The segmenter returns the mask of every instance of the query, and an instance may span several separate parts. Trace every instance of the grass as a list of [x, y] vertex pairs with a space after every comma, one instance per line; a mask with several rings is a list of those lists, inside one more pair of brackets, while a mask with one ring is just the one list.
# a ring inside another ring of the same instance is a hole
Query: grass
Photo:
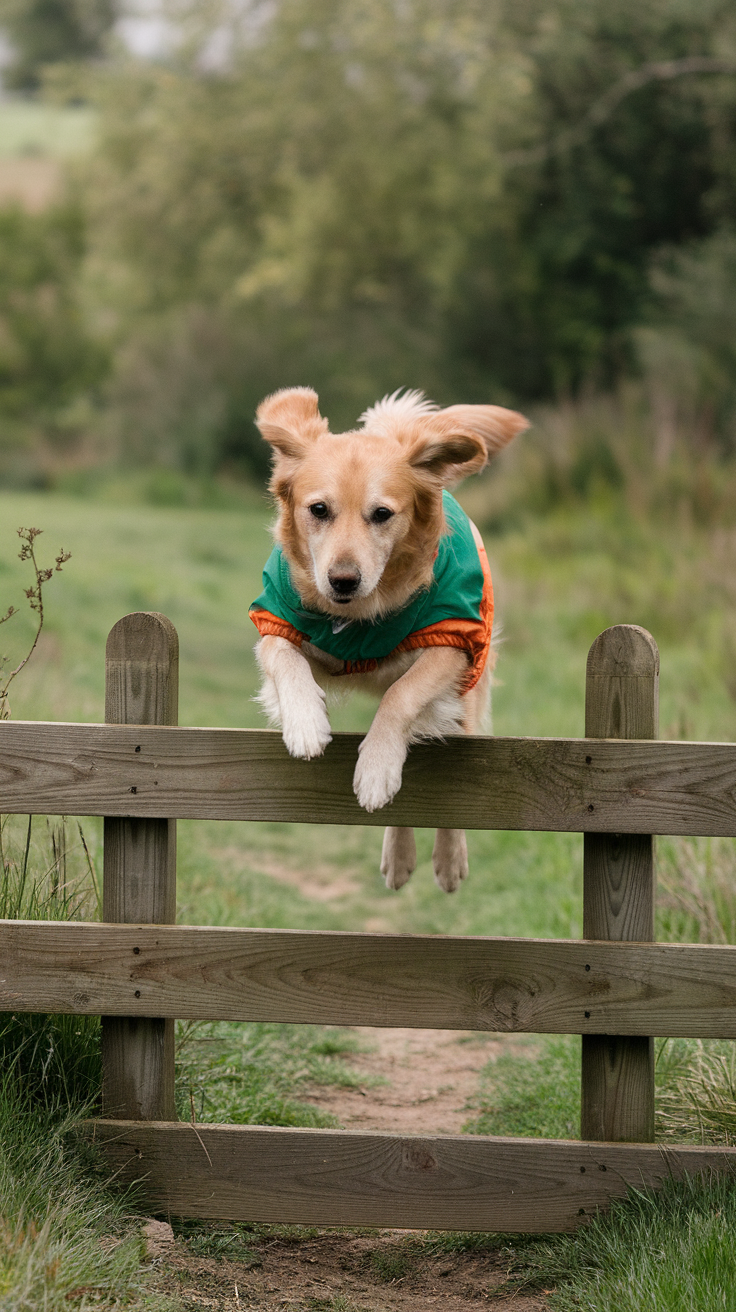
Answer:
[[91, 148], [93, 141], [96, 115], [93, 110], [83, 106], [57, 106], [19, 98], [0, 100], [0, 158], [29, 155], [63, 158], [80, 154]]
[[344, 1087], [362, 1087], [366, 1081], [345, 1062], [344, 1057], [361, 1046], [353, 1032], [326, 1029], [322, 1027], [256, 1023], [238, 1024], [193, 1022], [178, 1025], [177, 1062], [177, 1110], [181, 1119], [189, 1120], [193, 1111], [196, 1120], [205, 1122], [297, 1126], [337, 1126], [337, 1119], [294, 1095], [315, 1085], [338, 1085]]
[[234, 1223], [190, 1221], [182, 1218], [174, 1218], [173, 1227], [176, 1237], [185, 1242], [191, 1255], [217, 1259], [223, 1258], [244, 1263], [250, 1267], [262, 1266], [262, 1260], [257, 1248], [257, 1241], [260, 1236], [258, 1228], [251, 1225]]
[[542, 1036], [504, 1053], [483, 1072], [475, 1115], [464, 1128], [469, 1133], [524, 1137], [579, 1138], [580, 1096], [580, 1038], [575, 1036]]
[[175, 1304], [157, 1295], [141, 1262], [140, 1222], [124, 1199], [116, 1199], [100, 1176], [98, 1164], [75, 1134], [83, 1108], [64, 1112], [60, 1105], [41, 1109], [11, 1075], [0, 1085], [0, 1140], [4, 1148], [0, 1160], [0, 1306], [3, 1312], [65, 1312], [74, 1307], [99, 1309], [106, 1312], [129, 1306], [156, 1312], [174, 1312]]
[[736, 943], [736, 846], [732, 840], [720, 838], [670, 838], [658, 840], [658, 875], [659, 885], [657, 938], [664, 941], [698, 942], [720, 944]]
[[[94, 857], [80, 824], [59, 817], [0, 817], [0, 919], [80, 920], [98, 918], [99, 894]], [[23, 1087], [26, 1096], [45, 1109], [61, 1106], [91, 1105], [97, 1097], [101, 1078], [100, 1023], [97, 1017], [16, 1013], [0, 1014], [0, 1070]]]
[[625, 1202], [613, 1203], [609, 1214], [596, 1220], [575, 1235], [533, 1243], [517, 1256], [517, 1269], [532, 1285], [558, 1286], [549, 1303], [556, 1312], [679, 1312], [732, 1312], [736, 1307], [736, 1247], [732, 1241], [736, 1222], [736, 1185], [731, 1177], [667, 1184], [657, 1196], [633, 1192]]
[[[13, 1013], [0, 1016], [0, 1306], [3, 1312], [60, 1312], [76, 1306], [111, 1310], [126, 1306], [163, 1312], [175, 1305], [157, 1295], [141, 1265], [140, 1221], [130, 1203], [110, 1192], [96, 1154], [77, 1132], [81, 1121], [94, 1112], [101, 1081], [100, 1023], [97, 1017]], [[93, 856], [77, 825], [61, 819], [0, 819], [0, 918], [63, 920], [96, 917], [98, 905]]]

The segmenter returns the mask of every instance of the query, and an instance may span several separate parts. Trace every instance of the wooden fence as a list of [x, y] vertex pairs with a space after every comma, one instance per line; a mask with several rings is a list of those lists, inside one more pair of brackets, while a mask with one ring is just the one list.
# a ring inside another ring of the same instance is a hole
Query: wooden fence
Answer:
[[[736, 1148], [654, 1146], [653, 1036], [736, 1037], [736, 947], [654, 943], [653, 834], [736, 835], [736, 745], [657, 741], [658, 652], [650, 635], [635, 626], [616, 626], [599, 636], [588, 655], [585, 739], [478, 738], [412, 748], [399, 797], [379, 814], [360, 810], [351, 790], [359, 736], [338, 734], [322, 759], [308, 763], [292, 760], [272, 731], [177, 728], [178, 644], [174, 627], [160, 614], [133, 614], [118, 622], [107, 641], [106, 724], [0, 723], [0, 812], [104, 816], [104, 924], [0, 921], [0, 1010], [103, 1015], [103, 1114], [93, 1129], [123, 1179], [141, 1181], [150, 1210], [179, 1215], [279, 1222], [515, 1231], [569, 1230], [631, 1185], [655, 1186], [667, 1175], [736, 1168]], [[569, 831], [585, 833], [583, 941], [175, 927], [176, 817]], [[177, 1124], [174, 1109], [173, 1018], [250, 1020], [582, 1034], [582, 1134], [580, 1142]]]

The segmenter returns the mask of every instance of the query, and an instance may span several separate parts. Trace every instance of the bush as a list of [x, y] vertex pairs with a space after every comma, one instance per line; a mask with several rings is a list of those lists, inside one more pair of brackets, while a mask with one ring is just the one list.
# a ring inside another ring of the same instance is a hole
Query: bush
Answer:
[[84, 225], [79, 208], [69, 204], [34, 216], [15, 208], [0, 210], [0, 479], [8, 483], [43, 482], [59, 467], [63, 467], [84, 435], [90, 394], [107, 369], [107, 354], [86, 325], [79, 298], [78, 281], [84, 250]]

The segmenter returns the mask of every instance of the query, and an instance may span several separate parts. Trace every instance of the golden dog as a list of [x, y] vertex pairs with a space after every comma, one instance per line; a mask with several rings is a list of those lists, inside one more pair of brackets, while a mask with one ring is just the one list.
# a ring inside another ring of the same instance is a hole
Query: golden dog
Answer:
[[[270, 487], [279, 509], [274, 534], [277, 544], [264, 572], [264, 591], [250, 611], [261, 636], [255, 652], [264, 678], [259, 698], [271, 723], [280, 726], [288, 752], [304, 760], [320, 755], [331, 740], [325, 692], [359, 685], [381, 698], [375, 717], [360, 747], [353, 788], [361, 806], [372, 812], [386, 805], [399, 790], [408, 746], [416, 741], [479, 731], [489, 705], [492, 661], [490, 646], [493, 604], [490, 575], [480, 533], [446, 490], [477, 471], [529, 424], [521, 414], [493, 405], [457, 405], [439, 410], [415, 391], [385, 398], [362, 415], [360, 429], [332, 435], [312, 390], [294, 387], [269, 396], [258, 409], [257, 423], [274, 456]], [[432, 856], [436, 880], [442, 889], [453, 892], [467, 873], [467, 847], [463, 830], [439, 829]], [[417, 862], [413, 830], [393, 826], [385, 831], [381, 868], [389, 888], [398, 889], [408, 880]]]

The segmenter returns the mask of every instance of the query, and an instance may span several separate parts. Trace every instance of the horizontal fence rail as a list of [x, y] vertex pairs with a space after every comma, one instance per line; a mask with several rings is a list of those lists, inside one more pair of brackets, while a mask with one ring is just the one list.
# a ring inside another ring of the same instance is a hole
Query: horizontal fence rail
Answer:
[[93, 1130], [123, 1182], [139, 1182], [150, 1210], [163, 1214], [262, 1222], [464, 1230], [534, 1232], [571, 1230], [628, 1189], [659, 1186], [664, 1180], [711, 1170], [736, 1171], [736, 1148], [664, 1147], [653, 1145], [447, 1136], [427, 1138], [359, 1132], [114, 1121], [96, 1121]]
[[323, 757], [307, 762], [290, 758], [278, 733], [267, 731], [116, 725], [90, 725], [8, 721], [0, 724], [0, 813], [91, 815], [118, 817], [254, 820], [572, 832], [736, 836], [736, 744], [601, 739], [465, 738], [411, 748], [400, 793], [390, 805], [370, 815], [360, 808], [352, 792], [352, 776], [361, 735], [337, 734]]
[[500, 1032], [655, 1035], [671, 1037], [736, 1037], [736, 946], [398, 935], [309, 931], [2, 921], [0, 927], [0, 1010], [149, 1017], [454, 1029]]

